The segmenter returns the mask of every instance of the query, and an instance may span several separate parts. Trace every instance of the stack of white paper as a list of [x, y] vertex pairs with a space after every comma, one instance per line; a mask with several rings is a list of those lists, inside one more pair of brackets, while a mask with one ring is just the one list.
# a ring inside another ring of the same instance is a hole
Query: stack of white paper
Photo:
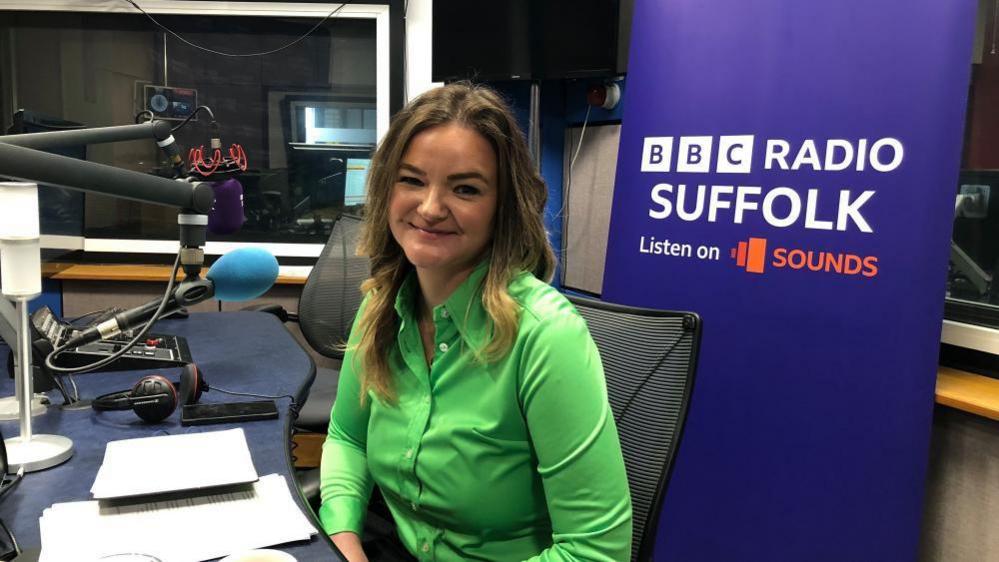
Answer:
[[91, 490], [94, 498], [100, 499], [128, 497], [169, 492], [204, 489], [220, 486], [254, 482], [259, 478], [254, 468], [242, 427], [230, 430], [158, 436], [115, 441], [107, 443], [104, 459]]
[[272, 474], [261, 478], [252, 485], [252, 491], [203, 495], [184, 499], [134, 504], [124, 507], [101, 507], [98, 501], [59, 503], [45, 510], [40, 520], [42, 547], [40, 562], [74, 562], [93, 561], [117, 555], [132, 554], [152, 556], [164, 562], [196, 562], [225, 556], [235, 552], [301, 540], [308, 540], [316, 531], [294, 501], [286, 483], [280, 475]]

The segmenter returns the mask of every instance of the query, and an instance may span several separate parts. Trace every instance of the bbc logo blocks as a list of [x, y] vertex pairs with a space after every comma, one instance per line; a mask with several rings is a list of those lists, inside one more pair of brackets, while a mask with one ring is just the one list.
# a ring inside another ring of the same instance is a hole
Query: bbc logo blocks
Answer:
[[746, 174], [751, 172], [754, 135], [724, 135], [718, 137], [717, 153], [715, 153], [714, 136], [680, 136], [678, 142], [674, 143], [675, 137], [644, 137], [641, 172], [671, 172], [673, 167], [674, 145], [677, 144], [675, 171], [683, 173], [707, 173], [712, 171], [712, 163], [714, 163], [714, 171], [718, 173], [739, 173]]

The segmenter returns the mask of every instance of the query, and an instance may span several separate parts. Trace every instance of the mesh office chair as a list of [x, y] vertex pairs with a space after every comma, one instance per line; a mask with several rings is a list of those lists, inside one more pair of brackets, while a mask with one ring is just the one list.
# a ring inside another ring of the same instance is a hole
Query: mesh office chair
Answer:
[[687, 409], [693, 385], [700, 335], [700, 318], [693, 313], [661, 311], [615, 305], [581, 297], [568, 296], [585, 320], [601, 356], [608, 388], [609, 399], [619, 433], [633, 505], [633, 532], [632, 561], [651, 562], [660, 509], [686, 418]]
[[[311, 347], [324, 356], [340, 360], [344, 357], [342, 346], [346, 341], [362, 299], [360, 285], [370, 275], [368, 258], [356, 255], [356, 245], [362, 219], [351, 215], [342, 215], [334, 224], [332, 232], [306, 282], [299, 300], [298, 321], [303, 335]], [[296, 426], [307, 431], [326, 433], [338, 381], [338, 371], [319, 369], [308, 398], [300, 411]]]
[[[332, 231], [303, 288], [299, 301], [298, 314], [289, 314], [276, 305], [253, 306], [248, 308], [276, 313], [284, 321], [297, 321], [305, 339], [316, 352], [333, 359], [342, 360], [343, 354], [342, 344], [346, 341], [361, 300], [360, 283], [369, 276], [369, 267], [367, 258], [354, 255], [361, 220], [358, 216], [342, 215], [335, 222]], [[308, 432], [326, 433], [330, 414], [338, 383], [338, 370], [319, 368], [307, 399], [300, 409], [295, 427]]]

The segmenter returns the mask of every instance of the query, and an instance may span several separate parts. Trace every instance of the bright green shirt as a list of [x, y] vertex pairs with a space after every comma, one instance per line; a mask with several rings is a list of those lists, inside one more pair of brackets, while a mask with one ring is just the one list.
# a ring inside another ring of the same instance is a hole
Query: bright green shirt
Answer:
[[[483, 348], [491, 335], [480, 288], [488, 267], [485, 262], [432, 314], [436, 330], [432, 365], [427, 365], [416, 316], [418, 284], [413, 273], [400, 290], [396, 304], [399, 332], [390, 360], [399, 404], [387, 405], [370, 392], [364, 408], [359, 403], [358, 361], [349, 347], [340, 372], [339, 389], [322, 455], [320, 520], [326, 532], [361, 531], [371, 488], [377, 482], [393, 515], [403, 544], [421, 561], [496, 560], [585, 560], [623, 562], [630, 559], [632, 531], [631, 501], [618, 436], [608, 401], [600, 358], [582, 318], [564, 296], [529, 273], [518, 275], [508, 287], [510, 295], [521, 307], [518, 335], [508, 355], [486, 366], [476, 361], [470, 350]], [[353, 330], [351, 344], [360, 336]]]

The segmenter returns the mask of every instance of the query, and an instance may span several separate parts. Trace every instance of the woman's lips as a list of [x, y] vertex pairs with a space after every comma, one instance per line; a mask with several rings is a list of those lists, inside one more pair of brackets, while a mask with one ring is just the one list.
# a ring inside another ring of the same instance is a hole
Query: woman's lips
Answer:
[[410, 227], [417, 231], [420, 235], [431, 238], [437, 239], [455, 234], [454, 232], [444, 230], [421, 227], [410, 223]]

